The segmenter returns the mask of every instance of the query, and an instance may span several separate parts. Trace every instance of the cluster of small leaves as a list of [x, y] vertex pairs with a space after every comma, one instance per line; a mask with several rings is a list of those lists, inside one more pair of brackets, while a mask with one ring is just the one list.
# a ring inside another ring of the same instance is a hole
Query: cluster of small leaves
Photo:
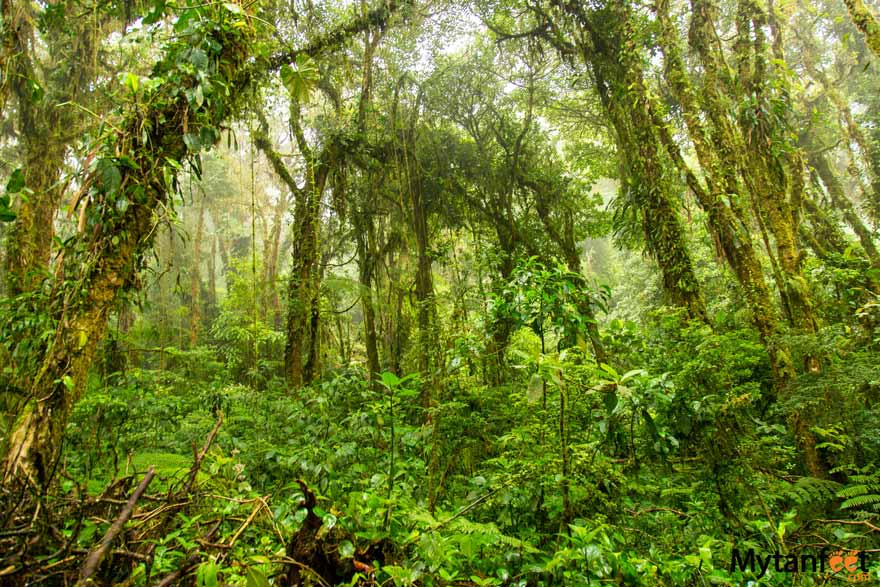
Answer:
[[4, 193], [0, 197], [0, 222], [11, 222], [15, 220], [16, 215], [12, 207], [12, 197], [25, 190], [25, 179], [21, 169], [16, 169], [10, 176], [7, 182]]
[[510, 281], [498, 296], [494, 297], [490, 303], [494, 320], [507, 320], [518, 326], [528, 326], [539, 332], [544, 331], [548, 324], [557, 335], [564, 336], [582, 334], [586, 323], [595, 319], [585, 313], [586, 308], [592, 311], [605, 311], [610, 292], [607, 287], [593, 288], [589, 287], [584, 277], [567, 269], [564, 265], [557, 263], [549, 268], [532, 256], [518, 265]]

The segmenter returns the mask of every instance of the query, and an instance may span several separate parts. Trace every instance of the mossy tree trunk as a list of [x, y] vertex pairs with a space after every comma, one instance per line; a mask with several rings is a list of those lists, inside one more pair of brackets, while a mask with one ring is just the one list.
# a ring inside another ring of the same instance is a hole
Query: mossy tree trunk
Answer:
[[880, 267], [880, 258], [870, 230], [864, 223], [849, 198], [840, 179], [829, 162], [827, 154], [815, 148], [809, 152], [809, 162], [823, 183], [832, 203], [842, 214], [844, 219], [858, 238], [863, 250], [873, 267]]
[[763, 269], [750, 233], [727, 203], [742, 199], [741, 184], [736, 180], [737, 170], [730, 158], [723, 160], [714, 148], [700, 108], [700, 102], [684, 64], [678, 33], [669, 11], [669, 0], [660, 0], [655, 7], [661, 32], [661, 46], [664, 56], [664, 71], [666, 80], [680, 105], [687, 130], [706, 180], [705, 188], [688, 168], [662, 121], [658, 121], [659, 132], [677, 166], [685, 173], [689, 187], [708, 216], [707, 227], [719, 245], [727, 262], [741, 286], [751, 313], [752, 320], [768, 353], [775, 379], [780, 385], [795, 375], [788, 350], [780, 347], [776, 339], [779, 328], [777, 312], [772, 303], [770, 291], [764, 278]]
[[[0, 5], [4, 24], [3, 37], [5, 61], [1, 94], [4, 106], [8, 95], [14, 95], [17, 114], [17, 129], [20, 142], [22, 172], [29, 195], [21, 200], [16, 220], [7, 236], [6, 275], [9, 294], [13, 295], [34, 290], [47, 278], [54, 233], [54, 216], [62, 195], [61, 178], [68, 144], [81, 131], [83, 120], [81, 113], [69, 102], [81, 100], [90, 93], [90, 84], [94, 83], [93, 53], [97, 35], [101, 34], [101, 25], [92, 30], [85, 28], [74, 18], [75, 32], [53, 31], [45, 48], [37, 48], [31, 24], [37, 17], [28, 3], [3, 1]], [[100, 25], [107, 19], [102, 15]]]
[[[71, 408], [83, 390], [87, 371], [105, 331], [107, 318], [119, 290], [134, 287], [143, 252], [151, 245], [155, 209], [167, 201], [169, 188], [164, 175], [169, 171], [162, 162], [183, 160], [188, 156], [182, 129], [214, 126], [232, 114], [234, 105], [222, 102], [195, 108], [177, 89], [177, 85], [167, 82], [153, 91], [152, 108], [129, 113], [115, 131], [108, 135], [99, 154], [101, 162], [84, 179], [84, 184], [94, 186], [98, 195], [88, 204], [86, 229], [75, 244], [65, 251], [60, 285], [57, 289], [57, 331], [30, 383], [31, 399], [18, 417], [11, 433], [2, 464], [4, 483], [21, 483], [43, 488], [51, 481], [58, 459], [62, 436]], [[246, 25], [240, 28], [218, 28], [206, 33], [216, 44], [215, 56], [220, 64], [213, 74], [236, 90], [244, 89], [251, 77], [242, 73], [249, 50], [251, 26]], [[158, 76], [174, 67], [182, 45], [171, 44], [165, 57], [154, 69]], [[217, 17], [226, 22], [238, 21], [236, 16], [222, 8]], [[114, 203], [124, 198], [127, 205], [121, 208]]]
[[202, 196], [199, 201], [197, 223], [193, 243], [192, 263], [190, 269], [190, 300], [189, 333], [189, 347], [194, 348], [198, 343], [202, 315], [201, 308], [201, 279], [200, 266], [203, 238], [207, 197], [202, 189]]
[[599, 11], [591, 21], [579, 12], [579, 8], [567, 3], [563, 8], [585, 23], [592, 22], [588, 28], [589, 42], [582, 42], [579, 47], [581, 57], [591, 68], [602, 105], [614, 128], [621, 168], [621, 199], [625, 205], [634, 207], [640, 217], [647, 251], [657, 261], [662, 277], [663, 289], [674, 304], [684, 307], [691, 319], [707, 320], [704, 303], [677, 209], [680, 195], [671, 171], [672, 167], [653, 123], [653, 108], [643, 76], [640, 50], [634, 35], [631, 10], [628, 1], [618, 1]]
[[872, 52], [880, 59], [880, 23], [877, 18], [865, 4], [862, 0], [843, 0], [846, 6], [856, 27], [864, 34], [866, 43]]
[[[777, 112], [779, 105], [790, 111], [789, 91], [783, 75], [778, 70], [779, 54], [771, 57], [764, 31], [769, 25], [774, 34], [774, 51], [781, 54], [781, 34], [773, 24], [773, 18], [754, 0], [740, 0], [738, 7], [738, 42], [734, 57], [748, 72], [747, 76], [738, 80], [740, 90], [750, 102], [739, 117], [742, 140], [747, 152], [754, 155], [741, 167], [758, 213], [774, 238], [776, 259], [783, 274], [782, 294], [785, 298], [789, 322], [803, 333], [815, 333], [818, 327], [808, 285], [802, 273], [803, 258], [798, 241], [799, 216], [804, 188], [804, 156], [796, 144], [790, 144], [788, 120]], [[810, 369], [818, 368], [816, 357], [806, 357]]]
[[[752, 0], [738, 2], [736, 16], [736, 34], [733, 47], [736, 70], [729, 68], [715, 26], [718, 10], [713, 0], [691, 0], [692, 16], [689, 40], [703, 67], [702, 97], [705, 115], [710, 124], [713, 148], [726, 167], [737, 172], [738, 179], [728, 185], [743, 185], [754, 213], [754, 220], [760, 228], [787, 321], [801, 333], [812, 334], [818, 329], [808, 285], [802, 274], [802, 255], [798, 241], [800, 213], [804, 198], [804, 171], [803, 154], [796, 144], [791, 145], [786, 116], [773, 116], [780, 106], [790, 110], [789, 89], [779, 68], [782, 57], [782, 36], [774, 17]], [[825, 471], [807, 415], [796, 409], [789, 416], [808, 471], [815, 476], [825, 476]], [[786, 393], [790, 382], [796, 374], [792, 370], [776, 380], [777, 392]], [[749, 219], [739, 203], [733, 209], [740, 222], [747, 224]], [[769, 29], [773, 37], [773, 60], [768, 49], [764, 32]], [[818, 369], [818, 358], [807, 356], [804, 364], [810, 369]], [[771, 249], [770, 234], [776, 249]]]
[[[57, 327], [54, 335], [28, 383], [29, 400], [12, 427], [0, 467], [6, 487], [30, 486], [43, 491], [50, 483], [60, 455], [61, 440], [72, 407], [83, 392], [87, 371], [105, 332], [107, 319], [119, 291], [136, 288], [145, 252], [152, 246], [156, 209], [166, 205], [179, 163], [193, 155], [184, 139], [187, 133], [204, 131], [218, 139], [217, 127], [238, 111], [261, 69], [275, 69], [295, 58], [299, 51], [286, 51], [254, 64], [249, 58], [254, 42], [253, 27], [248, 16], [232, 5], [214, 4], [200, 6], [200, 18], [193, 21], [208, 57], [208, 71], [213, 87], [227, 87], [228, 93], [212, 95], [201, 104], [187, 98], [180, 88], [196, 85], [200, 78], [187, 66], [181, 70], [181, 57], [192, 53], [190, 42], [178, 39], [167, 44], [165, 56], [154, 67], [153, 76], [162, 80], [171, 72], [170, 80], [151, 90], [137, 108], [132, 108], [105, 134], [95, 156], [97, 161], [80, 183], [94, 195], [85, 208], [85, 230], [62, 251], [58, 280], [49, 304]], [[397, 5], [392, 2], [315, 39], [300, 51], [312, 54], [373, 26], [383, 26]]]
[[263, 272], [263, 302], [265, 319], [272, 325], [280, 326], [282, 309], [277, 285], [278, 269], [281, 247], [281, 238], [283, 230], [284, 217], [287, 211], [289, 198], [286, 194], [282, 194], [276, 203], [273, 210], [271, 227], [265, 245]]
[[375, 387], [381, 369], [379, 359], [375, 310], [373, 299], [373, 278], [376, 261], [375, 253], [373, 220], [371, 216], [366, 216], [361, 220], [357, 215], [354, 222], [356, 234], [360, 302], [363, 314], [364, 336], [367, 358], [367, 364], [368, 378]]

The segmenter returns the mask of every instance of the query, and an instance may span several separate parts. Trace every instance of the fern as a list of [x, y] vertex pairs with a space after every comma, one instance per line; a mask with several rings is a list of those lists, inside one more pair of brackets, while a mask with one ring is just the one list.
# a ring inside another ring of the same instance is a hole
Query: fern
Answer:
[[849, 483], [837, 492], [837, 497], [844, 499], [840, 507], [844, 510], [855, 509], [869, 509], [876, 512], [880, 510], [880, 471], [866, 468], [860, 472], [849, 477]]
[[788, 497], [798, 505], [822, 505], [832, 501], [835, 497], [839, 497], [839, 492], [841, 489], [841, 485], [834, 481], [812, 477], [804, 477], [799, 479], [796, 483], [788, 488]]
[[449, 531], [452, 533], [472, 536], [481, 543], [487, 545], [497, 545], [499, 544], [531, 552], [538, 552], [532, 545], [519, 539], [503, 534], [494, 523], [481, 523], [472, 521], [465, 518], [457, 518], [449, 527]]
[[854, 497], [847, 500], [841, 505], [841, 509], [849, 509], [871, 505], [874, 509], [878, 509], [876, 504], [880, 504], [880, 495], [876, 494], [867, 494]]
[[505, 534], [493, 523], [481, 523], [462, 517], [457, 518], [445, 525], [441, 524], [428, 510], [414, 509], [407, 514], [408, 519], [431, 529], [443, 526], [442, 532], [448, 537], [453, 538], [466, 536], [471, 538], [472, 542], [479, 545], [503, 545], [532, 553], [540, 552], [529, 543]]

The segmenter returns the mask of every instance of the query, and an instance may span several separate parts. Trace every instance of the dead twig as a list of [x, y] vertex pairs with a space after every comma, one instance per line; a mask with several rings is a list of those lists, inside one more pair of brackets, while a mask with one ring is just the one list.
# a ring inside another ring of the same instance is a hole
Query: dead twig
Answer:
[[834, 523], [848, 525], [855, 525], [862, 526], [866, 527], [875, 532], [880, 532], [880, 527], [877, 526], [867, 521], [848, 520], [830, 519], [816, 519], [812, 522], [823, 523]]
[[236, 541], [248, 526], [249, 526], [266, 504], [261, 498], [260, 500], [256, 502], [252, 511], [248, 518], [245, 521], [238, 529], [229, 541], [228, 546], [232, 547]]
[[633, 517], [637, 517], [644, 514], [656, 512], [667, 512], [672, 513], [679, 517], [683, 519], [690, 518], [691, 516], [685, 512], [673, 508], [665, 507], [650, 507], [640, 511], [636, 510], [627, 510]]
[[156, 587], [168, 587], [171, 585], [177, 584], [177, 581], [188, 573], [197, 566], [201, 559], [200, 555], [195, 554], [188, 557], [182, 566], [176, 570], [171, 572], [156, 584]]
[[95, 572], [108, 552], [112, 542], [121, 531], [126, 523], [131, 517], [134, 509], [138, 501], [155, 475], [155, 468], [151, 466], [143, 479], [134, 491], [116, 520], [107, 531], [100, 546], [89, 555], [80, 573], [80, 578], [76, 585], [80, 587], [88, 584], [88, 580]]
[[223, 416], [221, 412], [217, 421], [200, 452], [196, 454], [194, 462], [190, 469], [189, 475], [186, 483], [183, 488], [182, 493], [187, 494], [192, 490], [203, 460], [214, 441], [221, 425], [223, 421]]
[[[137, 560], [142, 562], [149, 563], [152, 559], [150, 556], [140, 553], [122, 549], [112, 549], [109, 554], [116, 556]], [[90, 551], [83, 549], [73, 549], [71, 552], [78, 555], [84, 555], [89, 554]]]

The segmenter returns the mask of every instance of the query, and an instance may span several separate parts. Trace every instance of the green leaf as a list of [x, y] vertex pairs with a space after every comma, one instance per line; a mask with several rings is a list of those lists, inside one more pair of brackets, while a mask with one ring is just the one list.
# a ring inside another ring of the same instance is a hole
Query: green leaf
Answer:
[[355, 548], [351, 541], [345, 540], [339, 544], [339, 553], [340, 557], [345, 558], [352, 558], [355, 553]]
[[29, 80], [31, 88], [31, 98], [32, 102], [36, 103], [41, 101], [44, 95], [44, 91], [42, 86], [38, 82], [34, 80]]
[[122, 179], [121, 172], [114, 162], [114, 161], [108, 158], [104, 158], [99, 161], [97, 165], [104, 190], [109, 193], [117, 191], [121, 185]]
[[165, 11], [166, 5], [166, 0], [155, 0], [153, 4], [153, 9], [145, 16], [143, 20], [143, 24], [148, 25], [152, 24], [156, 22], [161, 19]]
[[599, 367], [603, 371], [612, 377], [613, 380], [618, 380], [619, 376], [615, 369], [609, 365], [605, 363], [600, 363]]
[[218, 565], [213, 561], [209, 561], [201, 564], [197, 572], [197, 585], [200, 587], [218, 587]]
[[543, 390], [543, 385], [544, 381], [540, 374], [535, 373], [531, 377], [528, 385], [526, 394], [528, 402], [532, 404], [536, 403], [542, 396]]
[[193, 8], [184, 10], [178, 14], [177, 19], [174, 24], [174, 30], [179, 32], [184, 31], [190, 26], [190, 21], [199, 16], [199, 11]]
[[200, 146], [204, 148], [210, 147], [216, 143], [219, 136], [217, 132], [213, 127], [207, 126], [202, 126], [199, 133], [199, 138]]
[[255, 568], [248, 568], [246, 579], [247, 587], [269, 587], [269, 583], [267, 577], [262, 572]]
[[400, 379], [393, 373], [389, 372], [383, 372], [380, 376], [383, 384], [387, 387], [391, 388], [396, 387], [400, 383]]
[[25, 184], [25, 179], [22, 171], [20, 168], [13, 171], [7, 183], [6, 190], [9, 193], [18, 193], [24, 188]]
[[207, 69], [209, 61], [206, 53], [202, 50], [198, 48], [193, 48], [190, 53], [189, 60], [195, 69], [199, 71], [203, 71]]
[[631, 370], [626, 373], [620, 378], [619, 383], [623, 383], [635, 376], [642, 375], [646, 374], [645, 370], [638, 369], [634, 370]]
[[137, 93], [139, 86], [139, 77], [134, 74], [129, 72], [125, 76], [123, 84], [133, 93]]
[[203, 89], [201, 84], [198, 84], [192, 93], [192, 101], [197, 107], [201, 107], [204, 103], [204, 94]]
[[280, 72], [281, 79], [283, 84], [293, 98], [300, 101], [306, 100], [310, 91], [317, 81], [319, 76], [318, 68], [314, 61], [307, 55], [303, 54], [299, 54], [293, 64], [286, 64], [281, 67]]
[[201, 143], [200, 134], [194, 133], [185, 133], [183, 139], [185, 144], [189, 150], [195, 152], [199, 151], [201, 147]]

